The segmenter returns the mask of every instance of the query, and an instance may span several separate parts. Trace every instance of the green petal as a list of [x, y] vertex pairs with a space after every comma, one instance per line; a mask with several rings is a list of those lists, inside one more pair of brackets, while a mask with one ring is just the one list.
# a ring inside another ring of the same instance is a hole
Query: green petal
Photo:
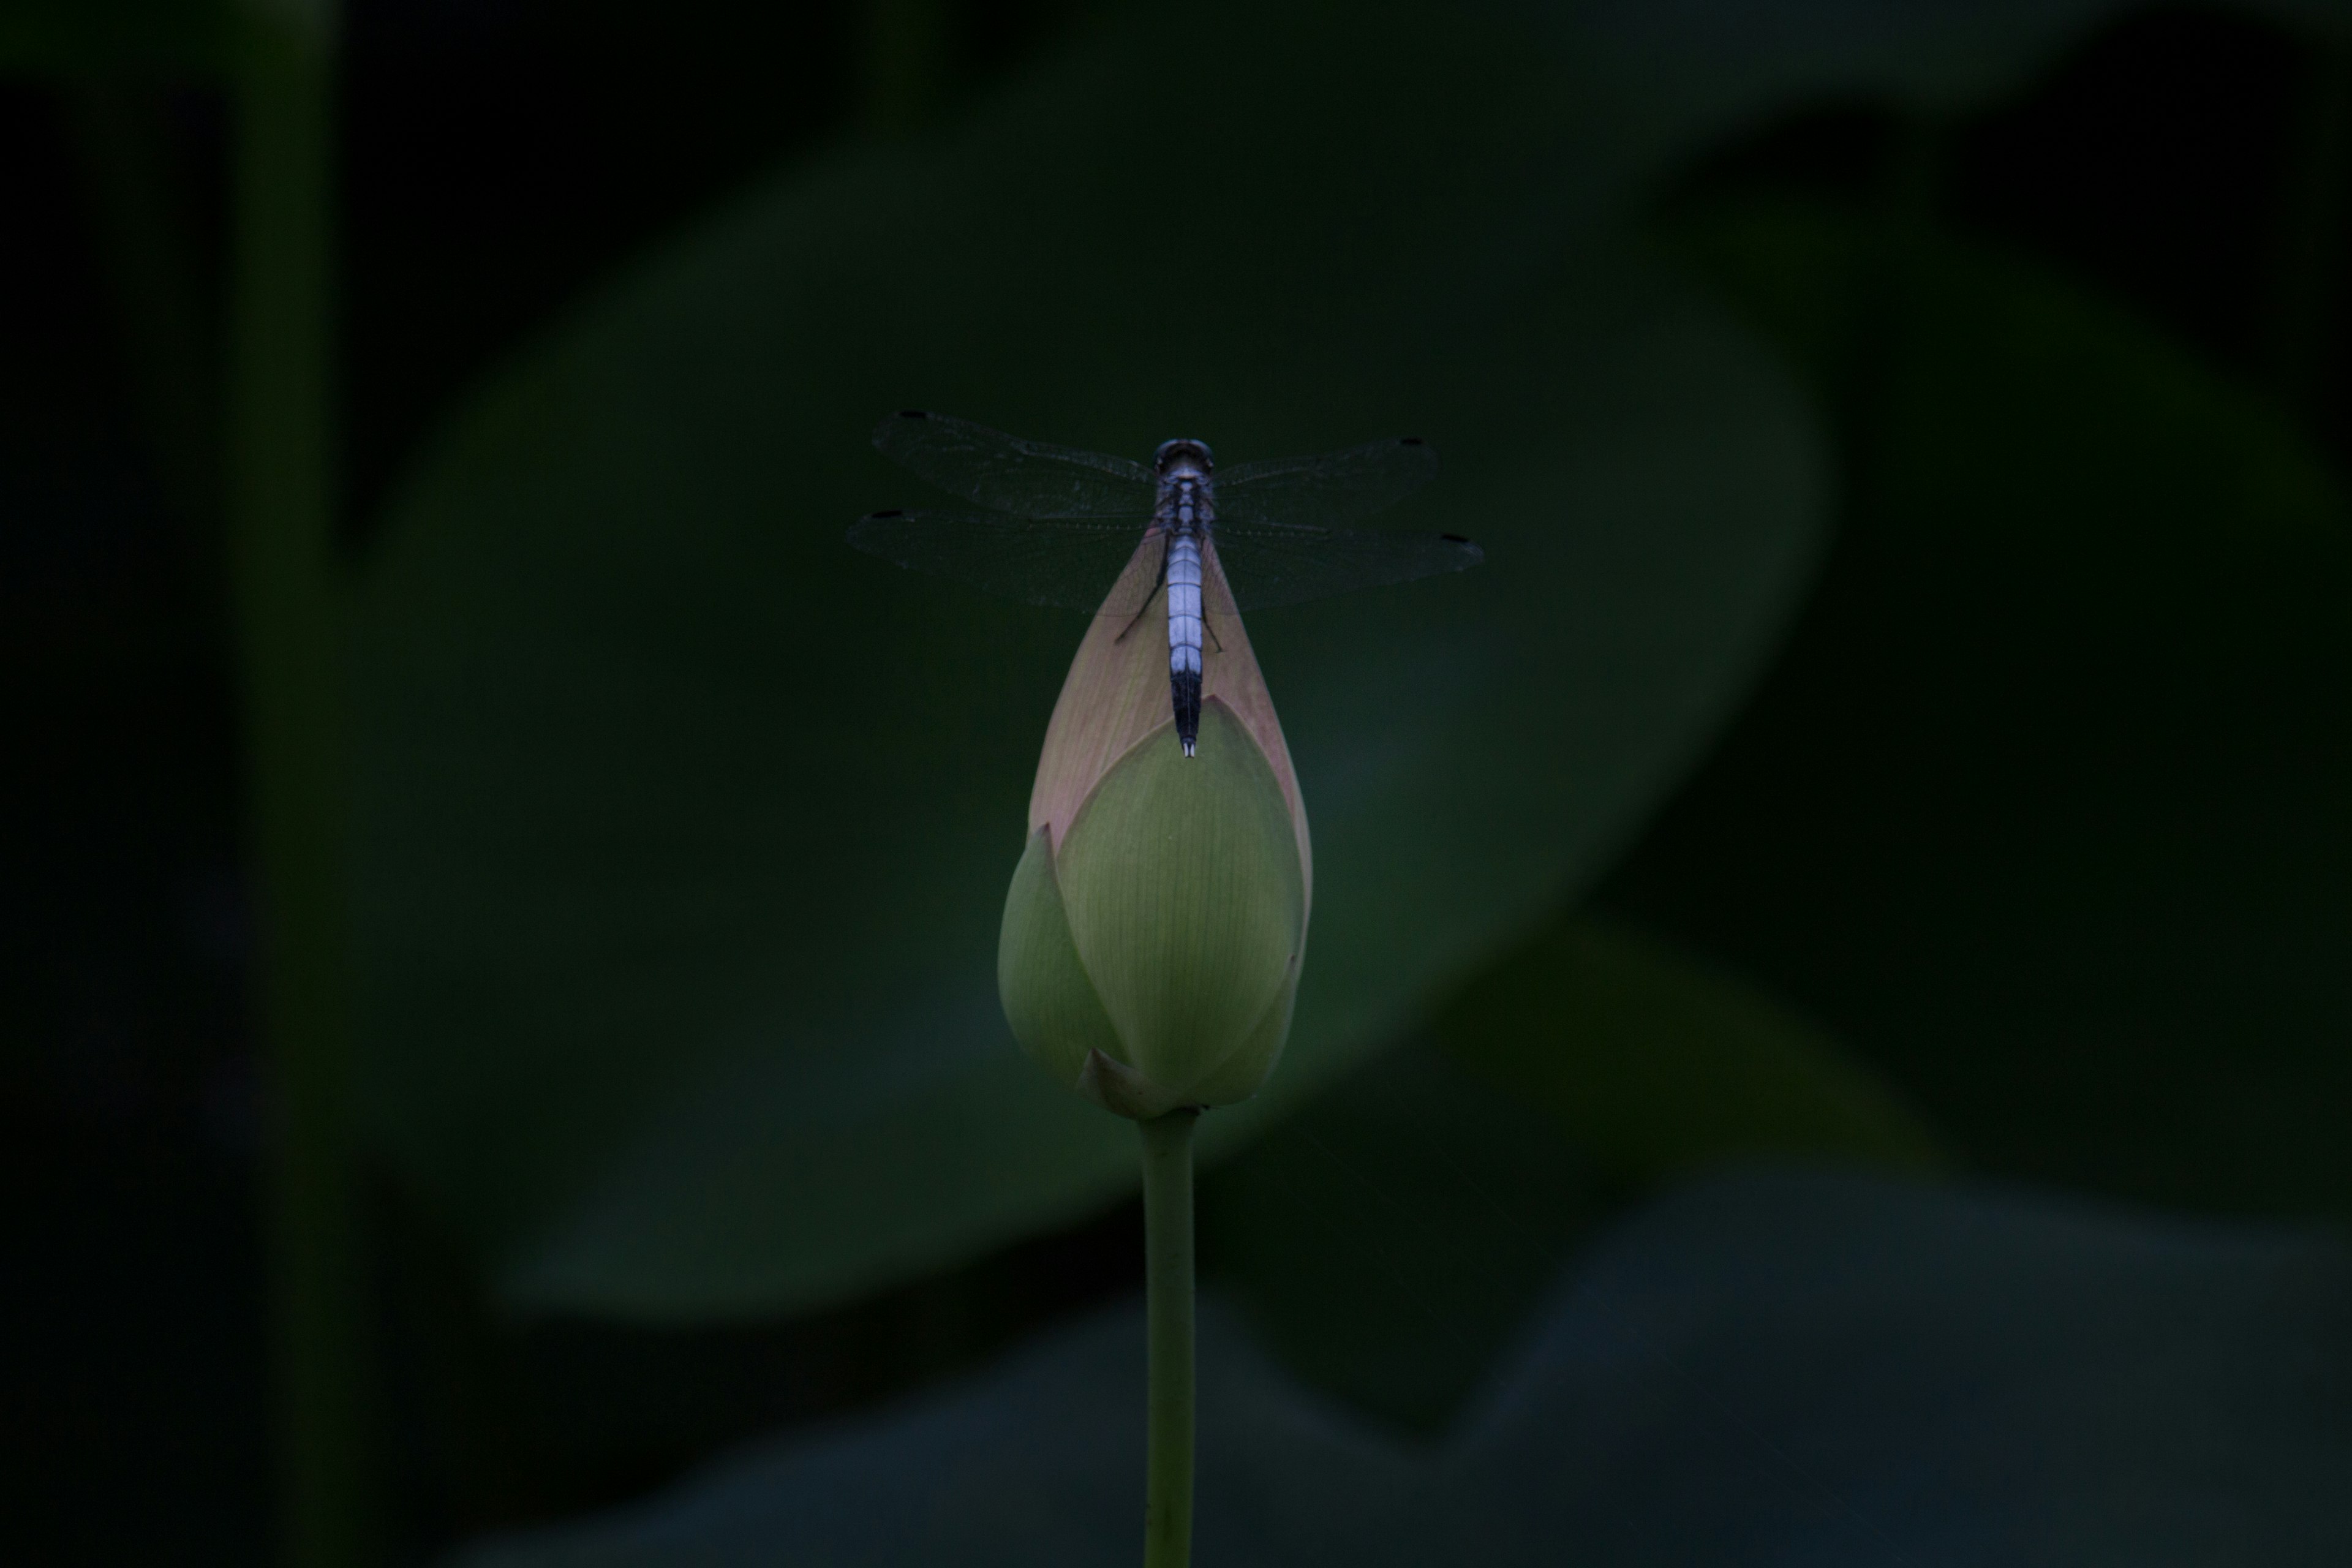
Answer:
[[[1229, 709], [1215, 700], [1204, 705], [1196, 757], [1184, 758], [1171, 725], [1138, 745], [1107, 773], [1064, 838], [1056, 869], [1076, 950], [1122, 1045], [1118, 1058], [1159, 1086], [1188, 1098], [1208, 1083], [1227, 1089], [1237, 1072], [1261, 1081], [1286, 1031], [1258, 1032], [1294, 974], [1307, 923], [1304, 875], [1286, 805], [1270, 763]], [[1238, 1058], [1245, 1046], [1257, 1048], [1256, 1072]]]
[[1149, 1121], [1163, 1115], [1191, 1101], [1163, 1088], [1103, 1051], [1090, 1051], [1076, 1086], [1080, 1093], [1115, 1114], [1134, 1121]]
[[1236, 1103], [1254, 1096], [1278, 1063], [1288, 1037], [1301, 965], [1295, 960], [1278, 992], [1247, 1037], [1221, 1062], [1192, 1087], [1191, 1102], [1214, 1107]]
[[1118, 1053], [1118, 1037], [1084, 968], [1072, 938], [1056, 878], [1049, 835], [1043, 829], [1032, 835], [1008, 889], [1001, 932], [998, 972], [1000, 994], [1007, 1020], [1024, 1048], [1060, 1083], [1076, 1088], [1090, 1052]]

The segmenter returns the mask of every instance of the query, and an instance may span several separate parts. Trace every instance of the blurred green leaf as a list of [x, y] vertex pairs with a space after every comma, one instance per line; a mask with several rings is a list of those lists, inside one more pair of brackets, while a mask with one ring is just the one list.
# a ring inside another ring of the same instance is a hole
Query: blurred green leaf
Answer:
[[[1801, 354], [1848, 415], [1862, 483], [1822, 588], [1782, 663], [1725, 747], [1604, 892], [1607, 905], [1734, 960], [1868, 1053], [1974, 1163], [2166, 1202], [2294, 1210], [2352, 1208], [2352, 1143], [2341, 1132], [2352, 1089], [2352, 543], [2332, 478], [2270, 404], [2219, 377], [2124, 310], [2022, 259], [1946, 236], [1896, 252], [1895, 276], [1868, 283], [1863, 226], [1825, 212], [1778, 205], [1722, 210], [1686, 231], [1717, 273]], [[1837, 300], [1883, 311], [1876, 353], [1853, 354]]]
[[1397, 522], [1475, 533], [1492, 564], [1464, 578], [1259, 617], [1251, 627], [1291, 740], [1316, 833], [1318, 903], [1291, 1051], [1268, 1092], [1203, 1130], [1213, 1154], [1323, 1085], [1590, 878], [1734, 703], [1806, 579], [1821, 504], [1818, 457], [1805, 410], [1773, 363], [1621, 240], [1574, 190], [1614, 154], [1559, 121], [1555, 76], [1509, 26], [1398, 5], [1331, 29], [1280, 5], [1225, 16], [1217, 49], [1171, 74], [1155, 27], [1106, 30], [946, 142], [838, 153], [783, 176], [606, 295], [509, 371], [454, 424], [404, 492], [369, 573], [363, 614], [362, 891], [372, 1102], [392, 1150], [478, 1238], [512, 1299], [652, 1317], [761, 1310], [857, 1292], [1104, 1204], [1133, 1180], [1132, 1131], [1061, 1091], [1018, 1056], [997, 1014], [992, 959], [1037, 743], [1080, 626], [893, 574], [840, 542], [859, 511], [924, 498], [865, 447], [879, 412], [929, 405], [1049, 440], [1138, 454], [1178, 430], [1211, 437], [1230, 461], [1418, 431], [1444, 454], [1445, 476]]
[[1884, 1082], [1813, 1026], [1754, 990], [1655, 941], [1601, 921], [1580, 919], [1548, 933], [1468, 987], [1432, 1023], [1432, 1037], [1452, 1061], [1506, 1093], [1546, 1111], [1595, 1163], [1612, 1173], [1654, 1180], [1738, 1156], [1778, 1154], [1864, 1162], [1897, 1169], [1930, 1170], [1939, 1162], [1935, 1139]]
[[[229, 0], [10, 0], [0, 11], [0, 69], [72, 77], [131, 74], [208, 75], [226, 71], [232, 58], [236, 24]], [[295, 0], [287, 0], [290, 8], [303, 9]]]
[[1200, 1208], [1205, 1247], [1291, 1366], [1312, 1383], [1391, 1420], [1423, 1429], [1440, 1425], [1479, 1388], [1580, 1235], [1642, 1186], [1743, 1156], [1780, 1156], [1926, 1170], [1937, 1163], [1935, 1142], [1866, 1067], [1766, 998], [1655, 942], [1582, 919], [1555, 928], [1480, 975], [1438, 1013], [1424, 1041], [1369, 1064], [1204, 1181]]
[[[2352, 1457], [2351, 1260], [2336, 1237], [2167, 1221], [2008, 1192], [1914, 1188], [1845, 1178], [1781, 1176], [1710, 1182], [1634, 1215], [1548, 1298], [1503, 1386], [1435, 1447], [1406, 1447], [1351, 1421], [1284, 1379], [1213, 1299], [1202, 1321], [1199, 1560], [1229, 1568], [1620, 1563], [2028, 1568], [2336, 1563], [2352, 1542], [2352, 1500], [2340, 1479]], [[1142, 1477], [1142, 1323], [1133, 1309], [1066, 1329], [997, 1370], [925, 1400], [738, 1453], [641, 1505], [462, 1552], [466, 1568], [732, 1568], [738, 1566], [1055, 1568], [1119, 1561], [1135, 1550]]]
[[[2051, 63], [2125, 16], [2158, 8], [2141, 0], [1547, 0], [1528, 8], [1544, 18], [1555, 48], [1577, 68], [1585, 111], [1613, 125], [1626, 165], [1646, 180], [1667, 174], [1705, 146], [1754, 132], [1794, 109], [1840, 103], [1891, 103], [1932, 119], [1974, 110], [2016, 90]], [[2341, 31], [2352, 18], [2347, 0], [2221, 0], [2221, 5], [2296, 28]]]
[[[1829, 106], [1889, 105], [1929, 120], [1948, 119], [2008, 95], [2108, 24], [2148, 6], [2126, 0], [1545, 0], [1528, 8], [1544, 18], [1553, 47], [1575, 72], [1581, 111], [1608, 127], [1632, 183], [1644, 190], [1680, 173], [1690, 159], [1799, 111]], [[2242, 8], [2305, 23], [2342, 0], [2242, 0]]]
[[1201, 1182], [1198, 1219], [1209, 1277], [1236, 1296], [1288, 1367], [1310, 1384], [1391, 1423], [1422, 1431], [1438, 1428], [1482, 1387], [1580, 1235], [1606, 1213], [1612, 1192], [1550, 1118], [1472, 1078], [1425, 1044], [1418, 1042], [1371, 1061]]

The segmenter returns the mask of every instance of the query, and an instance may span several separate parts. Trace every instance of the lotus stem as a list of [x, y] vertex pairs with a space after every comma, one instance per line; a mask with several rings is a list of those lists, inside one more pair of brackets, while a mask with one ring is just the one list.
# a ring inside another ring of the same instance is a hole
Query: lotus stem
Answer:
[[1192, 1531], [1195, 1409], [1194, 1341], [1194, 1237], [1191, 1147], [1199, 1110], [1187, 1107], [1139, 1123], [1141, 1138], [1146, 1233], [1149, 1387], [1145, 1568], [1188, 1568]]
[[347, 931], [348, 697], [344, 684], [344, 571], [332, 522], [331, 5], [242, 6], [236, 86], [226, 554], [238, 640], [250, 819], [261, 925], [259, 1026], [268, 1074], [271, 1141], [267, 1180], [282, 1541], [280, 1560], [290, 1568], [350, 1568], [367, 1560], [365, 1449], [367, 1363], [352, 1083]]

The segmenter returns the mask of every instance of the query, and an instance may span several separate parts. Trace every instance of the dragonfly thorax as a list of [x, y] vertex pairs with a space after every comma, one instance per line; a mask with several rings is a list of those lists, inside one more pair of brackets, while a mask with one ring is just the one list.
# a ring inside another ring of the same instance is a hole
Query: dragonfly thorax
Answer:
[[1172, 479], [1186, 469], [1203, 477], [1213, 472], [1214, 463], [1212, 450], [1205, 442], [1189, 438], [1177, 438], [1161, 443], [1155, 454], [1155, 470], [1161, 479]]

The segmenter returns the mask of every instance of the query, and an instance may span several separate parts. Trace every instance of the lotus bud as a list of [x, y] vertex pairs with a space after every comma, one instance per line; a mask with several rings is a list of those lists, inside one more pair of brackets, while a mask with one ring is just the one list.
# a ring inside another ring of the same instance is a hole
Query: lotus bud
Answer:
[[[1185, 756], [1172, 721], [1166, 630], [1155, 616], [1104, 612], [1091, 622], [1049, 723], [1029, 813], [1029, 840], [1008, 892], [1000, 942], [999, 985], [1008, 1022], [1025, 1050], [1060, 1081], [1120, 1115], [1145, 1121], [1178, 1108], [1225, 1105], [1252, 1096], [1270, 1074], [1286, 1040], [1312, 897], [1308, 831], [1293, 767], [1264, 680], [1210, 548], [1203, 560], [1206, 641], [1197, 754]], [[1161, 541], [1147, 537], [1126, 580], [1150, 582]]]

